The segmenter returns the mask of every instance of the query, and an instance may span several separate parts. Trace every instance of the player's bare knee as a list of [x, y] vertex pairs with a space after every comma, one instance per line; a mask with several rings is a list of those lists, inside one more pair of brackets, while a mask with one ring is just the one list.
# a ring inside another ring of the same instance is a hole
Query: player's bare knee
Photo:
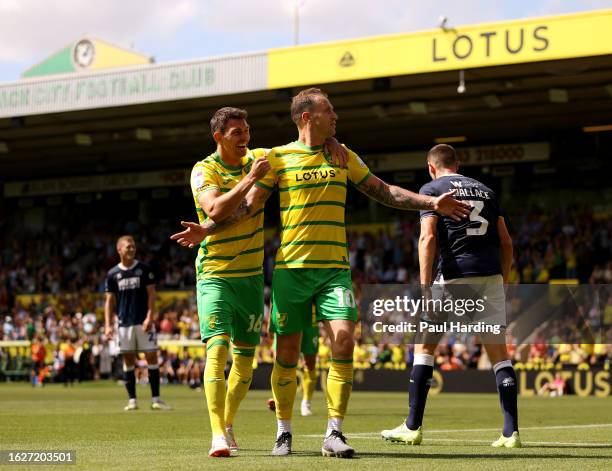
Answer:
[[352, 336], [344, 335], [338, 335], [332, 345], [332, 354], [333, 358], [340, 359], [351, 359], [353, 355], [354, 345], [354, 341]]
[[355, 323], [348, 320], [333, 320], [331, 321], [326, 321], [328, 331], [331, 333], [330, 338], [333, 354], [343, 354], [352, 355], [354, 344]]
[[485, 349], [490, 361], [493, 365], [502, 361], [508, 360], [509, 357], [505, 343], [503, 344], [499, 344], [485, 343], [484, 346]]
[[306, 368], [310, 371], [312, 371], [316, 369], [316, 354], [307, 354], [309, 355], [304, 355], [304, 362], [306, 366]]
[[421, 354], [434, 355], [437, 344], [416, 344], [414, 349], [414, 353], [417, 354]]
[[301, 332], [293, 334], [285, 335], [277, 335], [277, 341], [276, 356], [281, 363], [290, 365], [297, 364], [299, 358], [301, 342]]
[[130, 368], [134, 367], [135, 361], [136, 358], [134, 353], [123, 353], [123, 363], [124, 367]]
[[294, 351], [293, 350], [289, 351], [285, 350], [280, 352], [277, 348], [276, 357], [280, 363], [287, 365], [294, 365], [298, 363], [299, 357], [299, 349]]
[[157, 351], [154, 351], [150, 352], [145, 352], [145, 358], [148, 365], [157, 365], [158, 363], [158, 356]]

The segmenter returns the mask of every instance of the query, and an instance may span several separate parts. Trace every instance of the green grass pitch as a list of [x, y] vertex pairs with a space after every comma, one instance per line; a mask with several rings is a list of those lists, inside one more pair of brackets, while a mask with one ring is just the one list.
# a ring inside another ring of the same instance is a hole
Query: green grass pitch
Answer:
[[[99, 382], [77, 385], [72, 388], [55, 385], [35, 389], [24, 383], [0, 384], [0, 450], [21, 449], [76, 450], [78, 463], [65, 469], [161, 470], [208, 469], [270, 470], [277, 469], [315, 470], [324, 469], [437, 469], [468, 470], [493, 469], [612, 469], [612, 399], [591, 397], [521, 398], [519, 403], [521, 436], [526, 448], [495, 450], [488, 445], [499, 435], [501, 420], [497, 396], [489, 394], [445, 394], [429, 397], [425, 422], [424, 443], [416, 448], [384, 442], [378, 436], [380, 429], [397, 426], [406, 414], [407, 394], [354, 392], [344, 427], [349, 443], [357, 450], [357, 458], [350, 460], [320, 457], [320, 447], [326, 422], [324, 396], [317, 391], [313, 405], [315, 416], [300, 418], [297, 407], [294, 416], [294, 455], [283, 459], [269, 456], [275, 434], [275, 416], [264, 407], [268, 392], [251, 390], [236, 418], [235, 431], [241, 450], [232, 458], [212, 459], [207, 457], [210, 440], [210, 431], [203, 393], [180, 386], [162, 386], [162, 397], [175, 408], [171, 411], [153, 411], [149, 409], [150, 392], [148, 387], [138, 386], [140, 411], [123, 412], [126, 396], [124, 388], [115, 384]], [[37, 470], [62, 468], [36, 465], [30, 468]], [[19, 466], [0, 466], [7, 469], [26, 469]]]

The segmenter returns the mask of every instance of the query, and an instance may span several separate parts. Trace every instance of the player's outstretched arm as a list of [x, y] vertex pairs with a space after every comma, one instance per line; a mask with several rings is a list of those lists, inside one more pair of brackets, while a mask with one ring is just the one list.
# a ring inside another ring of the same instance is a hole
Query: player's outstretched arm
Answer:
[[237, 223], [246, 218], [252, 216], [258, 211], [264, 207], [266, 201], [271, 193], [269, 191], [257, 186], [253, 186], [245, 198], [240, 203], [238, 207], [233, 214], [220, 222], [216, 222], [210, 219], [201, 224], [191, 222], [181, 221], [181, 225], [187, 229], [183, 231], [172, 235], [169, 237], [180, 245], [191, 248], [195, 247], [203, 241], [206, 236], [219, 232]]
[[437, 197], [416, 194], [410, 191], [394, 185], [390, 185], [374, 175], [370, 175], [366, 180], [357, 187], [360, 191], [384, 205], [403, 210], [432, 210], [437, 212], [442, 215], [450, 217], [457, 221], [468, 216], [472, 209], [467, 203], [457, 200], [453, 197], [455, 190], [443, 194]]
[[260, 157], [254, 161], [248, 174], [230, 191], [222, 195], [219, 191], [206, 191], [202, 193], [199, 199], [199, 203], [202, 208], [210, 219], [217, 223], [229, 217], [239, 208], [241, 203], [257, 181], [264, 177], [271, 167], [269, 162], [266, 157]]
[[503, 217], [501, 215], [498, 219], [498, 231], [500, 242], [500, 251], [502, 274], [505, 285], [507, 282], [509, 273], [512, 265], [513, 251], [513, 244]]

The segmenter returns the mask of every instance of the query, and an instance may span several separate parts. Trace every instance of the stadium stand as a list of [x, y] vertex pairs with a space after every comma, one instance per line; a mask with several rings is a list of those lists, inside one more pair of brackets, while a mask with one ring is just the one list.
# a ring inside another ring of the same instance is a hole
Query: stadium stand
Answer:
[[[116, 263], [113, 237], [94, 230], [83, 232], [65, 244], [46, 227], [46, 233], [11, 240], [10, 230], [5, 237], [12, 249], [4, 251], [0, 276], [0, 341], [33, 341], [38, 337], [46, 349], [43, 376], [52, 381], [63, 381], [105, 378], [120, 374], [117, 346], [103, 337], [103, 277], [106, 269]], [[595, 218], [589, 208], [577, 207], [553, 213], [538, 208], [510, 218], [515, 249], [511, 283], [547, 283], [552, 279], [577, 279], [582, 283], [612, 283], [612, 224], [610, 220]], [[157, 330], [162, 341], [192, 341], [187, 346], [169, 343], [162, 348], [161, 371], [164, 381], [188, 384], [198, 388], [204, 353], [199, 345], [199, 326], [193, 290], [193, 252], [167, 243], [167, 237], [174, 228], [170, 224], [156, 226], [152, 233], [138, 233], [137, 225], [128, 223], [123, 228], [136, 231], [140, 256], [155, 267], [160, 281]], [[417, 277], [416, 245], [419, 227], [415, 217], [408, 217], [385, 224], [349, 227], [349, 251], [356, 295], [363, 283], [412, 283]], [[599, 344], [591, 345], [578, 342], [571, 344], [563, 343], [556, 345], [535, 342], [519, 354], [513, 345], [516, 358], [530, 364], [542, 365], [550, 363], [603, 365], [612, 358], [612, 346]], [[389, 345], [362, 335], [355, 350], [357, 368], [380, 368], [403, 369], [412, 362], [412, 347], [408, 345]], [[438, 366], [442, 371], [489, 367], [480, 345], [472, 339], [465, 343], [457, 338], [450, 338], [439, 347]], [[0, 349], [0, 376], [9, 379], [28, 378], [33, 364], [31, 347], [23, 345]], [[267, 274], [271, 274], [278, 238], [272, 229], [266, 242], [265, 264]], [[272, 363], [272, 342], [265, 333], [255, 359], [259, 363]], [[609, 300], [602, 312], [596, 311], [608, 328], [612, 328], [612, 304]], [[325, 336], [322, 331], [319, 363], [324, 368], [329, 357]], [[139, 368], [139, 378], [146, 382], [146, 368]]]

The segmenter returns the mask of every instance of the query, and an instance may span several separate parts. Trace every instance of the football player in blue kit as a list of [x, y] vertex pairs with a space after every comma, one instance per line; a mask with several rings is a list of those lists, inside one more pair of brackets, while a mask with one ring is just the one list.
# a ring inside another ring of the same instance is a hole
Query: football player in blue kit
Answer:
[[125, 408], [126, 411], [137, 409], [134, 366], [138, 352], [144, 353], [148, 366], [148, 373], [152, 396], [151, 408], [155, 410], [167, 410], [171, 408], [160, 397], [160, 379], [157, 350], [158, 350], [154, 318], [155, 296], [155, 276], [149, 266], [135, 259], [136, 245], [133, 237], [128, 234], [119, 238], [116, 245], [121, 262], [108, 272], [105, 285], [105, 335], [110, 339], [113, 335], [112, 315], [115, 305], [118, 319], [118, 341], [123, 360], [124, 379], [129, 398], [128, 404]]
[[[505, 342], [505, 302], [504, 285], [512, 264], [512, 242], [496, 194], [481, 182], [458, 173], [459, 161], [453, 147], [441, 144], [432, 148], [427, 154], [427, 164], [432, 181], [421, 187], [420, 194], [436, 196], [455, 189], [454, 198], [470, 203], [472, 209], [469, 218], [457, 221], [430, 211], [421, 211], [421, 232], [418, 245], [420, 270], [420, 281], [423, 289], [440, 293], [457, 292], [457, 288], [463, 286], [464, 292], [468, 290], [487, 300], [487, 315], [492, 314], [502, 328], [499, 334], [491, 333], [481, 335], [482, 341], [493, 367], [504, 421], [503, 430], [499, 439], [492, 443], [492, 447], [521, 448], [518, 430], [517, 392], [516, 374], [509, 358]], [[414, 445], [420, 444], [422, 440], [422, 424], [427, 396], [431, 384], [434, 364], [434, 352], [441, 337], [440, 333], [432, 335], [425, 332], [415, 347], [414, 361], [409, 384], [409, 415], [404, 423], [392, 430], [382, 430], [382, 439]], [[437, 250], [439, 255], [435, 281], [433, 268]]]

